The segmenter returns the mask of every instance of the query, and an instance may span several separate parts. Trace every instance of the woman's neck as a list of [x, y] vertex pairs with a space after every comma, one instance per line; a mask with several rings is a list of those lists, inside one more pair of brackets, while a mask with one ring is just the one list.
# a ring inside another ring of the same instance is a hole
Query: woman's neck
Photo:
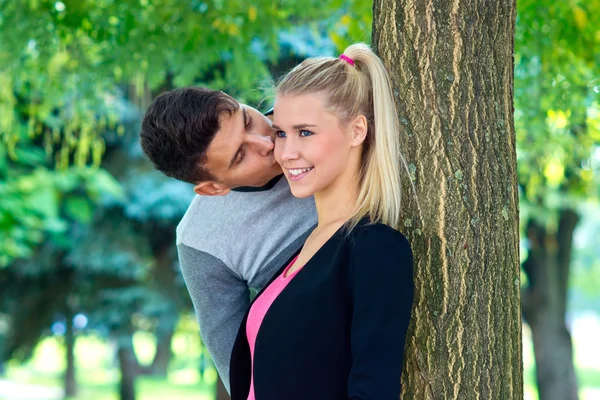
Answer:
[[348, 172], [354, 169], [357, 173], [349, 173], [343, 174], [334, 182], [314, 195], [318, 219], [318, 227], [325, 227], [333, 224], [337, 224], [341, 225], [351, 218], [356, 206], [359, 191], [358, 178], [358, 168], [350, 168]]

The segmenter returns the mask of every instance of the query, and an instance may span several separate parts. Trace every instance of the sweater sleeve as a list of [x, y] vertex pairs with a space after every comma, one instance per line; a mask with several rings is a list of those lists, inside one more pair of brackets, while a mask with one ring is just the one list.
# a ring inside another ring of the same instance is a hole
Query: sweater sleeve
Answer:
[[411, 315], [414, 288], [413, 279], [413, 262], [410, 244], [402, 234], [382, 224], [376, 224], [362, 228], [351, 243], [350, 277], [349, 277], [352, 302], [351, 344], [352, 363], [348, 384], [348, 394], [350, 400], [399, 400], [401, 389], [401, 377], [406, 335]]
[[247, 284], [239, 278], [219, 259], [207, 253], [179, 244], [178, 249], [181, 270], [192, 301], [200, 328], [201, 337], [213, 360], [225, 387], [229, 392], [229, 372], [231, 353], [238, 330], [250, 303], [250, 293]]

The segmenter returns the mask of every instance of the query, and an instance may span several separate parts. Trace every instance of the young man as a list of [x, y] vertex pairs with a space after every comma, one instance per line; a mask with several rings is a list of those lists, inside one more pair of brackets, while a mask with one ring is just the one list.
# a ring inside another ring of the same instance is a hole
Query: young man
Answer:
[[292, 196], [287, 182], [273, 156], [274, 136], [269, 119], [253, 108], [238, 102], [223, 92], [200, 88], [183, 88], [164, 93], [157, 97], [148, 109], [144, 117], [140, 135], [142, 148], [158, 170], [171, 177], [193, 184], [196, 195], [177, 229], [177, 246], [181, 269], [196, 312], [203, 340], [211, 355], [225, 386], [229, 392], [229, 365], [231, 352], [237, 331], [250, 302], [250, 288], [260, 289], [287, 260], [301, 247], [317, 221], [313, 199], [297, 199]]

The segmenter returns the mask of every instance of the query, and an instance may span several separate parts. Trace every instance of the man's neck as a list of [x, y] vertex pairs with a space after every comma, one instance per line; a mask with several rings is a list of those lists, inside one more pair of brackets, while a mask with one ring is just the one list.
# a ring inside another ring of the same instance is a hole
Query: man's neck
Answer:
[[258, 192], [267, 191], [273, 188], [279, 181], [282, 178], [283, 174], [280, 174], [271, 179], [267, 184], [261, 187], [251, 187], [245, 186], [239, 187], [232, 189], [232, 191], [241, 192]]

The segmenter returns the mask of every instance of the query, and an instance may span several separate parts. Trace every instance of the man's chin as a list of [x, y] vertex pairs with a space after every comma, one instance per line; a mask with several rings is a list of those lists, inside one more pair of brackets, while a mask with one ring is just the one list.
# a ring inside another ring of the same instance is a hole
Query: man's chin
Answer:
[[266, 186], [270, 183], [275, 179], [279, 177], [282, 177], [283, 173], [284, 172], [280, 169], [278, 169], [275, 173], [259, 183], [252, 186], [258, 187], [262, 187]]
[[269, 176], [265, 176], [264, 183], [259, 186], [263, 186], [267, 184], [275, 178], [280, 176], [283, 174], [283, 170], [282, 170], [280, 165], [276, 163], [275, 163], [271, 169], [270, 172]]
[[282, 176], [283, 172], [279, 164], [275, 164], [270, 170], [268, 174], [264, 174], [260, 179], [251, 182], [249, 181], [244, 184], [238, 184], [234, 186], [235, 188], [244, 187], [250, 187], [259, 188], [263, 187], [267, 185], [276, 178]]

